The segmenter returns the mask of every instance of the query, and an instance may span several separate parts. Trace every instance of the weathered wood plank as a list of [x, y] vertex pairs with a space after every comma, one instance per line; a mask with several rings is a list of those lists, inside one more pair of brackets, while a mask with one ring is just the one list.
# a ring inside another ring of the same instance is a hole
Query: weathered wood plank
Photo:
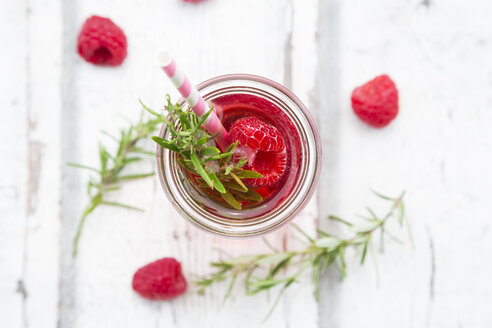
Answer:
[[2, 175], [0, 183], [0, 270], [2, 278], [0, 282], [0, 320], [5, 327], [21, 328], [26, 320], [25, 306], [26, 295], [24, 290], [25, 266], [25, 239], [26, 227], [25, 217], [27, 201], [26, 195], [28, 178], [26, 169], [27, 151], [26, 133], [27, 105], [26, 99], [27, 89], [27, 44], [26, 40], [27, 28], [26, 6], [24, 2], [12, 1], [1, 1], [0, 6], [0, 40], [3, 51], [2, 58], [3, 62], [0, 80], [0, 108], [0, 151], [2, 158], [0, 162], [0, 168]]
[[28, 295], [26, 302], [26, 326], [56, 327], [58, 319], [58, 299], [60, 247], [59, 231], [60, 227], [60, 172], [61, 160], [60, 156], [61, 72], [62, 48], [61, 1], [55, 0], [27, 1], [28, 32], [28, 67], [27, 122], [27, 168], [28, 172], [25, 250], [25, 283]]
[[2, 310], [2, 323], [9, 327], [26, 327], [34, 322], [43, 326], [55, 326], [58, 320], [59, 216], [59, 145], [60, 77], [61, 43], [60, 25], [56, 24], [61, 15], [57, 11], [58, 1], [46, 1], [33, 3], [4, 2], [1, 12], [7, 14], [2, 19], [2, 44], [12, 50], [5, 53], [3, 58], [10, 64], [2, 76], [2, 105], [6, 110], [2, 111], [2, 153], [5, 159], [1, 164], [4, 174], [0, 184], [2, 206], [0, 259], [3, 277], [0, 289], [0, 306]]
[[[313, 32], [316, 21], [304, 21], [304, 16], [292, 15], [292, 4], [288, 2], [268, 1], [243, 2], [209, 1], [196, 5], [171, 0], [147, 2], [144, 6], [128, 1], [116, 4], [91, 1], [64, 4], [65, 37], [71, 45], [84, 19], [92, 13], [109, 16], [126, 31], [129, 42], [129, 55], [123, 66], [118, 68], [103, 68], [91, 66], [76, 57], [69, 46], [65, 50], [65, 74], [71, 74], [64, 81], [64, 108], [69, 108], [71, 115], [64, 115], [62, 124], [73, 128], [63, 130], [63, 160], [90, 163], [96, 163], [96, 147], [100, 129], [116, 132], [118, 127], [126, 124], [117, 115], [135, 118], [140, 114], [136, 101], [139, 97], [155, 107], [162, 106], [164, 93], [169, 92], [176, 98], [177, 94], [155, 64], [155, 54], [162, 49], [170, 50], [186, 69], [191, 79], [197, 82], [223, 73], [244, 72], [262, 75], [280, 82], [286, 81], [286, 45], [291, 32], [293, 39], [292, 55], [297, 56], [302, 52], [301, 45], [313, 46], [313, 35], [303, 42], [301, 29], [296, 31], [291, 19], [301, 27]], [[111, 208], [100, 208], [88, 220], [80, 245], [80, 255], [74, 260], [70, 259], [70, 243], [74, 226], [83, 205], [83, 195], [80, 181], [86, 178], [84, 173], [65, 171], [65, 186], [72, 188], [63, 199], [63, 271], [61, 309], [61, 327], [85, 327], [107, 323], [123, 325], [164, 325], [177, 327], [248, 326], [259, 324], [271, 303], [264, 295], [252, 298], [245, 297], [239, 287], [227, 304], [221, 302], [228, 285], [217, 286], [203, 296], [190, 293], [174, 302], [152, 303], [141, 299], [131, 291], [130, 282], [133, 272], [141, 265], [160, 257], [174, 256], [182, 260], [187, 274], [203, 274], [209, 271], [208, 262], [221, 256], [214, 248], [226, 249], [231, 254], [243, 254], [267, 249], [259, 240], [233, 241], [211, 237], [189, 225], [171, 208], [156, 178], [132, 183], [113, 197], [149, 209], [143, 214]], [[312, 288], [299, 284], [284, 300], [265, 327], [287, 326], [292, 322], [303, 322], [306, 327], [316, 327], [316, 304], [312, 296]], [[293, 66], [291, 75], [297, 79], [293, 89], [306, 101], [314, 78], [314, 72], [304, 72], [302, 66]], [[311, 228], [316, 206], [312, 205], [302, 217], [303, 225]], [[268, 238], [276, 245], [281, 245], [285, 231], [279, 231]], [[315, 315], [306, 321], [302, 321], [307, 312]], [[148, 169], [154, 167], [154, 160], [149, 160]], [[312, 12], [307, 12], [306, 17], [313, 16]], [[305, 87], [300, 79], [306, 78]], [[78, 124], [73, 127], [74, 118]], [[316, 60], [313, 52], [311, 60]]]
[[[318, 95], [316, 95], [316, 84], [318, 60], [316, 35], [318, 24], [318, 1], [314, 0], [306, 1], [297, 1], [293, 0], [288, 2], [288, 11], [287, 22], [290, 28], [287, 37], [285, 51], [285, 65], [291, 65], [284, 68], [284, 85], [291, 89], [307, 107], [316, 118], [318, 114]], [[318, 327], [318, 304], [315, 299], [315, 293], [314, 286], [311, 281], [312, 277], [310, 267], [300, 278], [301, 283], [294, 285], [288, 289], [283, 300], [287, 311], [283, 311], [288, 323], [292, 327]], [[310, 202], [294, 221], [301, 229], [314, 236], [317, 222], [319, 217], [317, 195], [315, 194]], [[284, 237], [288, 248], [301, 248], [307, 245], [298, 241], [300, 235], [293, 229], [287, 227], [291, 234]]]
[[[368, 192], [369, 188], [396, 195], [403, 189], [407, 190], [407, 206], [414, 231], [415, 249], [393, 243], [387, 245], [385, 254], [379, 257], [380, 281], [378, 289], [376, 275], [370, 266], [359, 268], [355, 260], [350, 266], [348, 279], [342, 284], [332, 275], [326, 276], [320, 321], [323, 327], [351, 327], [365, 325], [412, 327], [488, 327], [492, 321], [491, 313], [485, 304], [491, 304], [492, 286], [490, 279], [492, 266], [484, 254], [491, 254], [488, 187], [492, 182], [491, 165], [490, 90], [492, 69], [489, 59], [492, 53], [489, 15], [491, 8], [490, 2], [478, 2], [471, 6], [463, 6], [459, 1], [395, 1], [327, 1], [322, 4], [320, 16], [326, 19], [321, 26], [321, 58], [332, 58], [334, 62], [325, 62], [320, 87], [324, 92], [339, 91], [321, 106], [331, 120], [323, 119], [323, 137], [332, 141], [324, 154], [330, 158], [320, 196], [327, 199], [322, 213], [334, 212], [349, 217], [362, 212], [365, 205], [374, 203]], [[401, 112], [395, 122], [380, 131], [370, 128], [359, 121], [350, 110], [350, 93], [354, 87], [381, 73], [388, 73], [394, 78], [400, 91]], [[338, 15], [339, 27], [327, 19]]]

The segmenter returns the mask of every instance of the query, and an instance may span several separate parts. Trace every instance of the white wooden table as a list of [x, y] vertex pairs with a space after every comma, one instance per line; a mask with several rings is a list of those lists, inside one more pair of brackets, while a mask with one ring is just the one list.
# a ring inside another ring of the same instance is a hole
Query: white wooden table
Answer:
[[[265, 327], [492, 327], [492, 45], [491, 1], [427, 0], [249, 0], [209, 0], [195, 6], [178, 0], [118, 1], [4, 0], [0, 2], [1, 87], [0, 114], [0, 327], [259, 327], [270, 301], [264, 295], [245, 297], [239, 287], [226, 304], [221, 303], [227, 285], [213, 287], [204, 297], [191, 292], [172, 302], [149, 302], [138, 297], [129, 287], [133, 272], [141, 265], [166, 255], [180, 258], [188, 275], [209, 273], [208, 261], [219, 258], [215, 248], [227, 249], [234, 255], [266, 250], [260, 240], [234, 241], [211, 237], [186, 223], [168, 203], [156, 177], [132, 183], [112, 196], [147, 209], [144, 214], [112, 208], [99, 208], [87, 221], [76, 260], [71, 257], [71, 240], [85, 200], [86, 173], [65, 166], [68, 161], [96, 164], [100, 129], [116, 131], [127, 123], [120, 115], [135, 119], [139, 114], [138, 97], [158, 108], [166, 92], [178, 96], [154, 62], [157, 51], [167, 48], [186, 67], [191, 79], [198, 82], [220, 74], [242, 72], [266, 76], [291, 88], [316, 115], [323, 139], [324, 166], [318, 195], [295, 222], [312, 232], [316, 224], [337, 231], [325, 221], [328, 213], [350, 218], [377, 201], [370, 195], [369, 188], [396, 195], [404, 189], [416, 247], [387, 243], [385, 254], [378, 256], [379, 280], [370, 262], [361, 268], [352, 253], [348, 277], [343, 283], [334, 271], [322, 276], [320, 304], [315, 302], [309, 277], [289, 290]], [[90, 65], [76, 55], [76, 36], [83, 21], [92, 13], [110, 17], [125, 30], [129, 43], [129, 56], [120, 68], [103, 68]], [[400, 89], [400, 115], [389, 127], [378, 131], [363, 124], [351, 113], [350, 94], [353, 88], [381, 73], [389, 73]], [[293, 243], [288, 227], [267, 237], [276, 245]], [[134, 170], [152, 169], [155, 163], [151, 160]]]

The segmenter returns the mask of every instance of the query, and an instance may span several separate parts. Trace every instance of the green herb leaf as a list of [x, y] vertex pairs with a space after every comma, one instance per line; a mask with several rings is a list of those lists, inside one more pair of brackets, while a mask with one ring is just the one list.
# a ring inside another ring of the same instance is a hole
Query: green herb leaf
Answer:
[[352, 231], [357, 232], [366, 232], [374, 230], [374, 229], [380, 225], [381, 225], [382, 221], [378, 220], [367, 220], [363, 222], [356, 225], [352, 225], [351, 228]]
[[152, 115], [153, 115], [157, 117], [162, 117], [162, 115], [156, 112], [150, 108], [145, 105], [141, 100], [142, 99], [138, 99], [138, 100], [144, 109]]
[[274, 280], [276, 279], [263, 279], [265, 280], [261, 280], [251, 283], [250, 284], [250, 288], [252, 288], [254, 289], [253, 294], [264, 289], [268, 289], [285, 282], [284, 281], [283, 279]]
[[240, 159], [236, 165], [236, 168], [242, 168], [247, 162], [247, 160], [244, 156], [241, 160]]
[[224, 298], [224, 303], [230, 295], [235, 284], [237, 276], [237, 273], [233, 274], [231, 281]]
[[198, 158], [194, 152], [191, 152], [190, 158], [197, 172], [204, 180], [210, 187], [213, 187], [213, 183], [208, 174], [207, 174]]
[[368, 242], [366, 242], [363, 247], [362, 255], [361, 257], [360, 264], [362, 265], [364, 262], [366, 255], [368, 246]]
[[234, 198], [230, 192], [226, 191], [227, 192], [219, 194], [221, 195], [221, 196], [229, 205], [238, 210], [241, 210], [242, 208], [238, 201]]
[[243, 255], [245, 256], [233, 257], [235, 258], [230, 258], [223, 263], [225, 263], [233, 266], [238, 264], [251, 263], [255, 260], [256, 260], [258, 256], [256, 255]]
[[234, 181], [230, 181], [226, 180], [222, 182], [224, 186], [228, 189], [230, 189], [234, 191], [239, 191], [240, 193], [244, 193], [244, 189]]
[[382, 199], [390, 201], [395, 201], [395, 199], [384, 195], [373, 190], [372, 191], [374, 194]]
[[123, 160], [123, 164], [126, 165], [133, 163], [138, 162], [142, 160], [142, 158], [138, 157], [129, 157], [131, 158], [127, 158]]
[[178, 162], [181, 166], [189, 171], [190, 171], [194, 174], [198, 174], [197, 173], [195, 169], [195, 168], [191, 162], [186, 161], [182, 158], [177, 158]]
[[69, 166], [90, 170], [95, 172], [100, 173], [100, 171], [98, 169], [91, 167], [75, 163], [72, 163], [70, 162], [66, 164]]
[[229, 175], [234, 168], [235, 167], [229, 166], [227, 166], [225, 170], [225, 174], [224, 172], [225, 175]]
[[255, 191], [253, 189], [249, 189], [246, 193], [241, 190], [238, 191], [232, 188], [231, 189], [235, 190], [234, 195], [235, 195], [240, 198], [248, 201], [259, 202], [263, 201], [263, 197]]
[[226, 150], [225, 153], [229, 153], [230, 155], [221, 159], [220, 158], [219, 165], [222, 166], [223, 166], [229, 163], [232, 157], [234, 150], [237, 148], [238, 142], [237, 140], [229, 146]]
[[206, 162], [217, 160], [227, 157], [230, 155], [232, 155], [232, 153], [222, 153], [220, 154], [206, 158], [205, 161]]
[[144, 210], [140, 208], [125, 204], [124, 204], [117, 202], [105, 201], [101, 201], [100, 205], [101, 204], [108, 205], [125, 208], [128, 209], [134, 210], [142, 212], [144, 212]]
[[231, 172], [230, 174], [236, 182], [242, 189], [243, 192], [247, 192], [248, 190], [248, 189], [244, 184], [239, 178], [237, 175]]
[[334, 249], [340, 246], [341, 242], [338, 238], [332, 237], [327, 237], [320, 238], [315, 241], [315, 244], [317, 247], [329, 249]]
[[348, 226], [352, 226], [352, 223], [351, 223], [336, 216], [331, 215], [330, 214], [329, 219], [340, 222]]
[[207, 137], [202, 137], [196, 141], [195, 144], [196, 146], [200, 146], [206, 144], [208, 142], [209, 138]]
[[151, 156], [155, 156], [157, 155], [153, 152], [149, 151], [147, 151], [139, 147], [134, 147], [129, 151], [131, 152], [143, 154]]
[[187, 129], [191, 127], [191, 123], [189, 119], [188, 118], [187, 114], [181, 111], [178, 115], [181, 126], [183, 129]]
[[177, 146], [170, 142], [160, 137], [156, 136], [151, 136], [152, 140], [161, 146], [175, 152], [179, 152], [179, 148]]
[[217, 191], [223, 194], [226, 193], [226, 190], [224, 186], [217, 177], [215, 173], [211, 172], [213, 173], [209, 173], [209, 176], [212, 181], [214, 186]]
[[221, 153], [219, 149], [215, 147], [205, 147], [200, 149], [200, 155], [203, 156], [213, 156]]
[[238, 178], [242, 179], [247, 178], [262, 178], [263, 176], [263, 175], [255, 171], [247, 170], [243, 170], [236, 174]]
[[195, 133], [199, 128], [205, 121], [212, 112], [213, 111], [213, 107], [211, 107], [208, 112], [201, 116], [199, 121], [195, 128], [192, 132]]
[[150, 173], [141, 174], [127, 175], [118, 177], [116, 181], [127, 180], [132, 180], [144, 178], [149, 177], [154, 175], [154, 172], [150, 172]]
[[275, 263], [280, 262], [292, 256], [294, 254], [291, 252], [278, 252], [280, 253], [276, 253], [269, 255], [263, 256], [255, 262], [259, 265], [271, 264]]
[[272, 277], [276, 276], [276, 275], [282, 268], [286, 268], [289, 263], [294, 255], [296, 255], [295, 253], [289, 252], [289, 256], [286, 256], [283, 260], [279, 261], [275, 267], [271, 270], [270, 275]]

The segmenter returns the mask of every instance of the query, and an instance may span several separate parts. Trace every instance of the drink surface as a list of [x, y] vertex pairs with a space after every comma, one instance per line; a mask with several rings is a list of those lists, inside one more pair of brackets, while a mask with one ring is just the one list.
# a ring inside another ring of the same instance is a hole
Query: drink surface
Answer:
[[[254, 179], [245, 179], [246, 186], [255, 191], [264, 198], [259, 202], [251, 202], [238, 196], [238, 200], [241, 204], [243, 211], [254, 210], [251, 217], [255, 217], [265, 213], [281, 205], [282, 201], [289, 196], [296, 184], [300, 170], [299, 166], [302, 162], [302, 148], [298, 131], [286, 113], [271, 101], [255, 95], [242, 93], [224, 95], [211, 99], [218, 116], [227, 131], [231, 131], [239, 120], [255, 118], [268, 128], [274, 127], [280, 136], [283, 149], [274, 152], [258, 150], [253, 157], [249, 158], [246, 168], [253, 171], [260, 167], [264, 176], [270, 173], [269, 170], [278, 170], [281, 164], [281, 174], [267, 183]], [[221, 206], [228, 207], [217, 192], [199, 188], [195, 182], [194, 186], [201, 194]], [[208, 202], [203, 205], [213, 210], [214, 205]], [[282, 162], [278, 163], [280, 158]]]

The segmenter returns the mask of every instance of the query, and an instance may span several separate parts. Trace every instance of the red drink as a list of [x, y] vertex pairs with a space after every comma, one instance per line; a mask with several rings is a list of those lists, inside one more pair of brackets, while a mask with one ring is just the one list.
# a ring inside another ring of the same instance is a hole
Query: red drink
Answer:
[[[203, 98], [214, 105], [218, 117], [224, 127], [229, 133], [230, 144], [237, 140], [238, 145], [229, 164], [214, 163], [215, 167], [205, 163], [207, 172], [215, 172], [226, 180], [223, 185], [228, 190], [225, 194], [211, 188], [205, 178], [191, 175], [179, 162], [179, 154], [159, 147], [157, 151], [159, 174], [165, 193], [176, 208], [186, 219], [205, 230], [222, 236], [237, 237], [255, 236], [271, 231], [292, 220], [307, 203], [313, 194], [316, 187], [321, 169], [321, 148], [318, 131], [312, 118], [307, 110], [297, 97], [284, 87], [270, 80], [258, 76], [237, 74], [221, 76], [208, 80], [197, 86]], [[235, 166], [242, 157], [248, 159], [247, 163], [237, 172], [254, 171], [262, 174], [258, 179], [244, 175], [240, 177], [246, 186], [247, 192], [253, 191], [258, 197], [254, 199], [246, 197], [227, 184], [227, 165]], [[170, 133], [164, 124], [160, 137], [166, 141], [170, 137]], [[224, 197], [228, 192], [234, 196], [236, 204]], [[180, 103], [186, 108], [184, 100]]]

